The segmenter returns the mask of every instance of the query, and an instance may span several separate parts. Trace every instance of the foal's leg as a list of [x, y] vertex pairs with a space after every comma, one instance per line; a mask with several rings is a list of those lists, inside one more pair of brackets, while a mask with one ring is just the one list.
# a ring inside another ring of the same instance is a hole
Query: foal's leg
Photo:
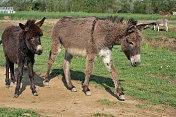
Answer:
[[9, 70], [10, 62], [8, 58], [6, 56], [6, 79], [5, 80], [6, 84], [6, 88], [9, 88], [10, 86], [9, 74]]
[[10, 68], [11, 76], [11, 80], [14, 84], [16, 80], [15, 81], [14, 68], [14, 63], [10, 62]]
[[94, 63], [94, 58], [95, 60], [96, 55], [88, 55], [86, 59], [86, 65], [85, 76], [85, 80], [83, 84], [84, 92], [85, 90], [86, 95], [90, 96], [91, 94], [89, 87], [89, 79], [92, 72], [93, 67]]
[[75, 85], [74, 87], [71, 81], [70, 72], [70, 63], [73, 56], [66, 51], [65, 54], [64, 62], [63, 63], [63, 67], [66, 80], [68, 88], [72, 90], [70, 91], [76, 92], [77, 91], [75, 87]]
[[113, 63], [112, 51], [110, 50], [106, 50], [106, 51], [102, 57], [103, 57], [103, 61], [105, 65], [108, 69], [111, 74], [111, 76], [112, 76], [116, 91], [119, 93], [119, 97], [121, 100], [125, 100], [125, 97], [123, 91], [122, 93], [122, 89], [118, 81], [118, 77], [117, 74], [116, 69]]
[[19, 64], [18, 65], [18, 71], [17, 78], [17, 82], [15, 90], [14, 98], [17, 98], [19, 96], [19, 92], [21, 83], [23, 76], [23, 71], [24, 65], [25, 64], [21, 63]]
[[37, 91], [35, 90], [34, 77], [33, 64], [34, 63], [28, 63], [27, 67], [28, 65], [28, 72], [30, 80], [31, 85], [31, 89], [34, 96], [38, 96]]
[[52, 38], [51, 48], [50, 55], [49, 54], [47, 69], [44, 81], [44, 85], [47, 86], [49, 85], [49, 79], [48, 76], [49, 78], [49, 73], [53, 63], [54, 63], [54, 61], [59, 53], [60, 53], [61, 49], [61, 44], [59, 39], [55, 37]]

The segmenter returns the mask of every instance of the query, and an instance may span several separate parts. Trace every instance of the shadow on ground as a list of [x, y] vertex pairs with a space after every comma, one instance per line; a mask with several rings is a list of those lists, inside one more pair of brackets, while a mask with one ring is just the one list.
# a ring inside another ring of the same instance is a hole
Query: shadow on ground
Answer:
[[[30, 86], [30, 80], [28, 75], [28, 71], [27, 68], [24, 68], [23, 74], [22, 85], [20, 89], [19, 95], [23, 93], [22, 92], [27, 88], [25, 87]], [[35, 86], [44, 87], [43, 81], [44, 79], [39, 75], [35, 73], [34, 74], [34, 82]], [[17, 75], [16, 74], [18, 73], [18, 69], [15, 69], [15, 77], [16, 75], [15, 79], [17, 79]]]
[[[119, 99], [119, 98], [116, 93], [113, 93], [115, 92], [111, 89], [114, 88], [114, 84], [112, 78], [106, 78], [101, 76], [91, 75], [89, 82], [90, 81], [96, 82], [99, 86], [100, 85], [105, 88], [106, 91], [110, 94], [118, 99]], [[50, 80], [54, 78], [59, 75], [60, 75], [64, 76], [62, 78], [62, 80], [66, 88], [69, 89], [67, 86], [66, 81], [64, 75], [63, 69], [53, 69], [49, 77]], [[83, 85], [83, 83], [85, 78], [85, 74], [83, 72], [75, 71], [70, 70], [71, 78], [73, 80], [81, 81]], [[119, 84], [121, 82], [124, 82], [124, 80], [119, 80]]]

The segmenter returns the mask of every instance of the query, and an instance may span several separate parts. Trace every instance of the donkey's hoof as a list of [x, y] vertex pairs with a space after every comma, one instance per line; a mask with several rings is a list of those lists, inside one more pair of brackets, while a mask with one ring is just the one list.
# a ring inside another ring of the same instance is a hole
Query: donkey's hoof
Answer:
[[36, 92], [32, 94], [35, 96], [38, 96], [38, 93]]
[[17, 82], [15, 81], [13, 81], [13, 84], [17, 84]]
[[70, 90], [73, 92], [77, 92], [77, 91], [75, 87]]
[[87, 96], [91, 96], [91, 92], [90, 91], [86, 91], [86, 94]]
[[125, 100], [125, 95], [120, 95], [119, 98], [122, 102], [123, 101]]
[[12, 98], [16, 98], [20, 95], [17, 94], [14, 94], [14, 97]]
[[49, 86], [49, 82], [44, 82], [45, 87], [46, 86]]
[[10, 86], [11, 85], [6, 85], [6, 88], [9, 88]]

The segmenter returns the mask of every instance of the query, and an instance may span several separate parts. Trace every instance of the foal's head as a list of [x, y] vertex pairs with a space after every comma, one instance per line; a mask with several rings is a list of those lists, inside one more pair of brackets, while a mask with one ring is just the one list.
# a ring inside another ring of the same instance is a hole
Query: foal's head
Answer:
[[25, 39], [25, 42], [28, 48], [32, 53], [40, 55], [40, 53], [41, 55], [43, 50], [41, 44], [40, 37], [43, 36], [43, 33], [41, 29], [40, 28], [44, 22], [45, 20], [45, 16], [42, 20], [36, 23], [35, 24], [35, 20], [28, 20], [25, 25], [24, 25], [20, 23], [19, 24], [20, 28], [24, 31], [23, 39]]
[[141, 62], [140, 57], [140, 43], [142, 39], [142, 35], [140, 31], [148, 27], [148, 24], [135, 25], [137, 24], [137, 21], [133, 20], [135, 19], [130, 19], [128, 22], [128, 27], [126, 31], [126, 35], [123, 37], [123, 41], [121, 43], [121, 48], [122, 50], [130, 61], [131, 61], [131, 65], [134, 66], [138, 66], [140, 63]]

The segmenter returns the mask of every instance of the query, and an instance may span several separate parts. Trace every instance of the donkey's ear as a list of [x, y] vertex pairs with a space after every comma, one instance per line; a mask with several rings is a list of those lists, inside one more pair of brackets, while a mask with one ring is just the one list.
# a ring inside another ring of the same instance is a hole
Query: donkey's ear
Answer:
[[29, 26], [28, 28], [27, 26], [22, 24], [23, 23], [19, 23], [19, 26], [22, 30], [27, 31], [29, 30]]
[[44, 18], [35, 24], [39, 27], [41, 27], [42, 26], [45, 20], [45, 16]]
[[126, 33], [127, 35], [135, 31], [135, 27], [137, 26], [132, 25], [130, 26], [129, 26]]
[[129, 18], [128, 24], [131, 25], [137, 25], [137, 21], [132, 18], [130, 20]]
[[153, 26], [157, 24], [155, 23], [152, 23], [148, 24], [143, 24], [137, 25], [138, 30], [140, 30], [141, 31], [146, 29], [150, 27], [151, 26]]

